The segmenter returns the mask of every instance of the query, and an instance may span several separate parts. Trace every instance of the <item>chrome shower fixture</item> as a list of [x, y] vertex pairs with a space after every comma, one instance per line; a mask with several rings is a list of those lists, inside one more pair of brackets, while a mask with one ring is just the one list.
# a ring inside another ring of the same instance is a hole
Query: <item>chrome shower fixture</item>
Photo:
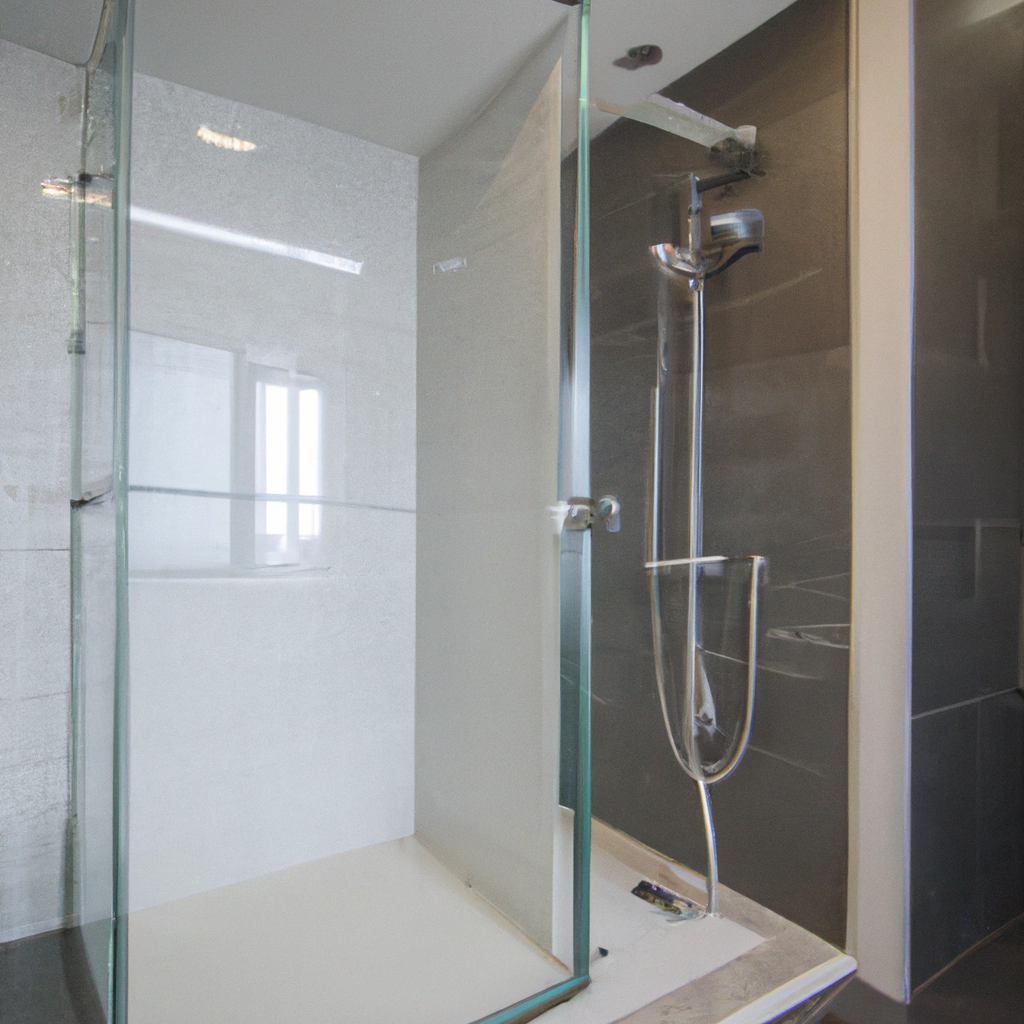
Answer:
[[[696, 175], [687, 174], [679, 191], [679, 218], [671, 217], [680, 227], [672, 235], [680, 241], [657, 243], [650, 248], [659, 265], [670, 271], [705, 280], [720, 273], [746, 254], [764, 251], [764, 217], [757, 209], [744, 209], [712, 215], [708, 218], [710, 241], [703, 244], [701, 181]], [[682, 229], [682, 203], [685, 197], [687, 202], [685, 238]]]
[[[720, 732], [706, 659], [722, 653], [706, 648], [702, 620], [704, 585], [700, 580], [701, 573], [730, 560], [724, 556], [703, 554], [703, 421], [705, 320], [704, 283], [747, 254], [764, 250], [764, 218], [759, 210], [745, 209], [709, 216], [706, 241], [701, 192], [713, 186], [690, 173], [670, 179], [670, 187], [660, 193], [654, 237], [669, 237], [671, 241], [653, 244], [650, 249], [661, 270], [659, 310], [669, 308], [670, 277], [677, 275], [687, 276], [692, 303], [691, 360], [689, 414], [688, 538], [684, 554], [663, 551], [661, 476], [665, 469], [666, 404], [672, 401], [669, 373], [674, 345], [668, 318], [659, 313], [658, 377], [654, 394], [655, 439], [652, 473], [649, 570], [657, 684], [666, 730], [678, 763], [697, 784], [705, 828], [708, 855], [707, 914], [718, 915], [718, 874], [716, 841], [708, 787], [730, 775], [742, 758], [750, 738], [756, 686], [757, 594], [764, 560], [759, 556], [750, 556], [752, 572], [748, 605], [747, 662], [744, 709], [740, 729], [724, 752], [709, 758], [702, 749], [702, 733]], [[663, 575], [674, 570], [687, 571], [685, 610], [662, 600]], [[666, 614], [686, 619], [684, 651], [667, 649], [665, 638], [679, 633]], [[675, 728], [670, 707], [682, 708], [682, 720]], [[674, 672], [672, 662], [681, 658], [682, 671]]]

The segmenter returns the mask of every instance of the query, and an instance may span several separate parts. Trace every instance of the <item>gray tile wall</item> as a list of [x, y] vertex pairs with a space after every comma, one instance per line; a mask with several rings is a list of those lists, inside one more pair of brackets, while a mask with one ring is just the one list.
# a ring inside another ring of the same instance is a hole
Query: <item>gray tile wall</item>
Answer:
[[1024, 379], [1024, 127], [1024, 14], [1018, 6], [992, 16], [966, 0], [944, 0], [918, 6], [916, 19], [917, 187], [915, 328], [913, 706], [912, 747], [912, 984], [917, 987], [982, 937], [1024, 911], [1024, 701], [1017, 696], [1021, 552], [1021, 474]]
[[[766, 555], [770, 565], [763, 609], [758, 700], [751, 748], [736, 774], [713, 790], [722, 881], [839, 945], [845, 937], [847, 857], [847, 730], [850, 506], [850, 394], [847, 235], [847, 9], [841, 0], [802, 0], [665, 91], [668, 95], [727, 123], [757, 125], [760, 177], [703, 194], [713, 213], [752, 205], [766, 215], [766, 252], [743, 260], [707, 285], [707, 384], [705, 440], [705, 552]], [[617, 493], [624, 503], [622, 533], [594, 535], [594, 805], [597, 816], [703, 871], [704, 842], [695, 787], [673, 761], [655, 691], [649, 601], [644, 562], [650, 395], [655, 376], [657, 277], [648, 254], [649, 206], [655, 175], [693, 170], [704, 177], [723, 172], [701, 147], [646, 126], [619, 121], [593, 143], [593, 493]]]
[[0, 224], [0, 634], [0, 942], [58, 926], [63, 911], [64, 838], [68, 807], [69, 617], [68, 426], [69, 379], [66, 343], [70, 320], [68, 203], [41, 195], [41, 180], [71, 175], [77, 168], [81, 75], [77, 68], [0, 40], [0, 176], [4, 189], [4, 214]]

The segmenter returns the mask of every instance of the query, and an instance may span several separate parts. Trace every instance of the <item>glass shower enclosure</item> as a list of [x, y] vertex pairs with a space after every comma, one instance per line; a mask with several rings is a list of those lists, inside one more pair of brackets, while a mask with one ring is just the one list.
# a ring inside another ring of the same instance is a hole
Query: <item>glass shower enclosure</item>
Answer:
[[224, 7], [107, 0], [86, 59], [52, 46], [29, 25], [0, 51], [27, 139], [33, 121], [58, 120], [68, 138], [24, 197], [26, 223], [49, 225], [50, 258], [71, 268], [49, 282], [63, 335], [29, 302], [11, 325], [44, 345], [69, 343], [67, 455], [70, 502], [66, 530], [71, 669], [54, 720], [67, 730], [67, 793], [47, 926], [30, 909], [5, 924], [0, 941], [23, 944], [29, 988], [57, 974], [74, 1020], [123, 1022], [524, 1021], [585, 987], [589, 972], [589, 522], [578, 497], [589, 494], [585, 7], [535, 0], [484, 19], [470, 5], [426, 4], [415, 12], [307, 11], [302, 26], [267, 19], [246, 33]]

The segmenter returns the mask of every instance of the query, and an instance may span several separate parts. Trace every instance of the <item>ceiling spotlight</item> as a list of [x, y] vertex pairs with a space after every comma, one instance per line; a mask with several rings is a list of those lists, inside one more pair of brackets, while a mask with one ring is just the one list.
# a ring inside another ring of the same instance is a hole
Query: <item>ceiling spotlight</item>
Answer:
[[625, 55], [613, 61], [613, 65], [629, 70], [635, 70], [641, 67], [654, 65], [660, 62], [663, 56], [662, 48], [654, 44], [645, 44], [630, 48]]

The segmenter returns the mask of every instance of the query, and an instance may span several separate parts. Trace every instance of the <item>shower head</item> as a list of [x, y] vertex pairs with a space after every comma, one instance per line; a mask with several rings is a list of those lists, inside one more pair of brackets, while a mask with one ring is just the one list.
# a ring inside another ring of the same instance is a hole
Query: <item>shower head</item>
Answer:
[[[704, 217], [702, 193], [720, 185], [751, 177], [749, 170], [731, 174], [702, 180], [692, 172], [658, 177], [652, 204], [650, 234], [652, 255], [664, 270], [702, 281], [719, 273], [748, 253], [763, 251], [764, 217], [757, 209], [743, 209]], [[672, 241], [654, 242], [665, 237]]]
[[745, 255], [763, 251], [764, 243], [764, 218], [759, 210], [747, 208], [725, 213], [712, 215], [710, 219], [710, 250], [718, 254], [715, 265], [706, 273], [709, 277], [721, 272]]
[[662, 267], [672, 272], [705, 279], [720, 273], [746, 254], [762, 252], [764, 243], [764, 217], [757, 209], [742, 209], [736, 211], [712, 215], [709, 220], [710, 242], [697, 248], [688, 248], [668, 243], [662, 243], [651, 246], [651, 253]]

